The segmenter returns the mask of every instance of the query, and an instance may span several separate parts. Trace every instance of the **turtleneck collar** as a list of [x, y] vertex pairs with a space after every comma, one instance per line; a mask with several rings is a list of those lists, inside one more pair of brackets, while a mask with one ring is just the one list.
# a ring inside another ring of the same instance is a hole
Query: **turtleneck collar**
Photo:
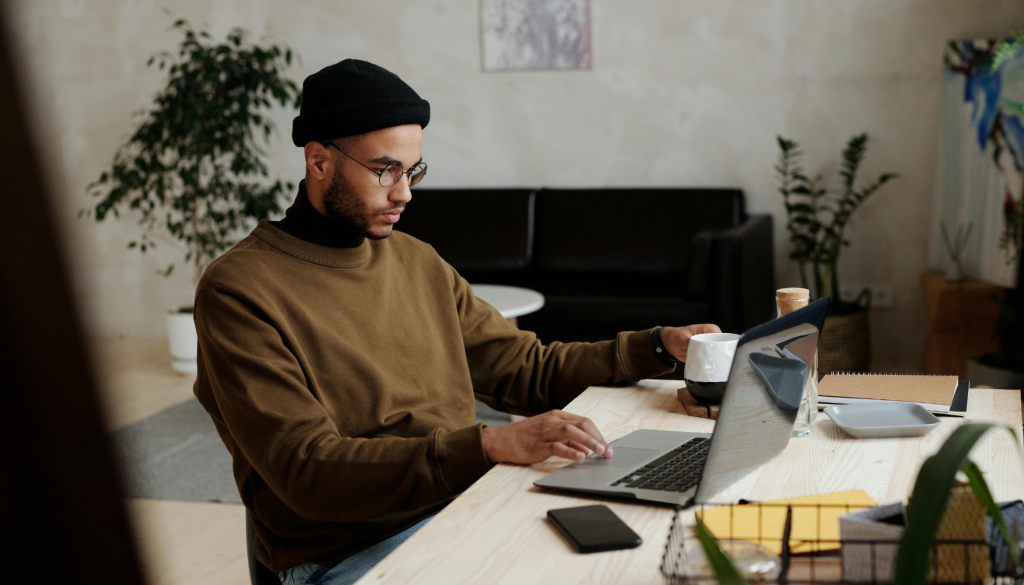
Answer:
[[341, 222], [333, 220], [325, 216], [315, 209], [309, 201], [304, 180], [299, 183], [298, 191], [295, 201], [286, 211], [285, 217], [278, 221], [271, 221], [270, 224], [295, 237], [305, 241], [323, 246], [338, 248], [352, 248], [360, 246], [365, 238], [351, 227]]
[[251, 233], [268, 244], [281, 251], [302, 260], [323, 266], [339, 268], [356, 268], [364, 265], [370, 260], [372, 253], [371, 241], [364, 239], [362, 244], [354, 247], [334, 247], [321, 245], [302, 239], [274, 226], [269, 222], [263, 219]]

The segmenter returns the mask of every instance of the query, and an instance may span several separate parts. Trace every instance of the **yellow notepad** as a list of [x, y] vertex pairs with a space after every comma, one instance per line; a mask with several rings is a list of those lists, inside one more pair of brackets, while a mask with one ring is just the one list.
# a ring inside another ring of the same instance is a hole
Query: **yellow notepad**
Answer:
[[[759, 506], [755, 504], [720, 506], [697, 511], [696, 516], [701, 519], [712, 534], [719, 540], [734, 539], [755, 541], [781, 555], [786, 514], [786, 504], [794, 504], [790, 540], [791, 553], [803, 553], [839, 550], [839, 516], [878, 505], [863, 489], [827, 494], [762, 502], [771, 506]], [[807, 506], [816, 504], [829, 505], [821, 508]], [[819, 544], [820, 540], [834, 541]]]

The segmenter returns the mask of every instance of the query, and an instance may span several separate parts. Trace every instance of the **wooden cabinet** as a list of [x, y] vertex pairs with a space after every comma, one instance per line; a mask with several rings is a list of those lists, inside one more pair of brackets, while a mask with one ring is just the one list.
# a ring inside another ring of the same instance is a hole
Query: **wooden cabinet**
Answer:
[[999, 315], [999, 302], [1005, 293], [1005, 288], [976, 280], [966, 280], [956, 283], [948, 283], [942, 272], [927, 272], [920, 275], [925, 306], [927, 325], [926, 339], [922, 363], [923, 373], [956, 375], [963, 379], [967, 378], [967, 359], [998, 351], [998, 340], [991, 335]]

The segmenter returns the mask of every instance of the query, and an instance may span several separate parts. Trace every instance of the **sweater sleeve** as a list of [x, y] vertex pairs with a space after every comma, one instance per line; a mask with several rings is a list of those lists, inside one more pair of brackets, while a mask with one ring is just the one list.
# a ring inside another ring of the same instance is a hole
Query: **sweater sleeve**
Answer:
[[516, 414], [530, 415], [563, 407], [590, 386], [645, 379], [674, 370], [656, 357], [651, 340], [652, 329], [636, 332], [619, 332], [614, 340], [591, 343], [573, 342], [569, 343], [555, 342], [543, 346], [534, 333], [516, 329], [494, 308], [474, 295], [470, 285], [451, 267], [453, 285], [468, 362], [477, 399], [495, 409]]
[[218, 417], [234, 445], [232, 456], [243, 456], [282, 501], [301, 516], [311, 520], [353, 522], [379, 518], [395, 512], [420, 509], [441, 502], [462, 491], [491, 468], [481, 444], [481, 424], [450, 432], [438, 428], [421, 438], [362, 438], [343, 435], [309, 389], [299, 362], [286, 345], [281, 334], [257, 306], [240, 294], [208, 285], [196, 293], [195, 318], [199, 340], [200, 373], [197, 379], [197, 396]]

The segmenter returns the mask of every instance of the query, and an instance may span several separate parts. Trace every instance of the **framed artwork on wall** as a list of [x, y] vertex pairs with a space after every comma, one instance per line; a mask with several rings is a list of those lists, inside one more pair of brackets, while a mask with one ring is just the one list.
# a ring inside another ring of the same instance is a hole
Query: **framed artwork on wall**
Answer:
[[481, 0], [483, 70], [488, 71], [527, 69], [590, 69], [592, 62], [590, 0]]
[[1014, 253], [1020, 244], [1020, 210], [1024, 185], [1024, 50], [1019, 51], [1000, 66], [992, 68], [992, 60], [1000, 39], [980, 39], [947, 42], [944, 60], [942, 91], [940, 156], [929, 262], [933, 267], [945, 270], [951, 261], [944, 248], [940, 223], [952, 232], [971, 225], [971, 236], [965, 244], [960, 259], [964, 275], [1007, 287], [1015, 286], [1019, 259], [1014, 261]]

